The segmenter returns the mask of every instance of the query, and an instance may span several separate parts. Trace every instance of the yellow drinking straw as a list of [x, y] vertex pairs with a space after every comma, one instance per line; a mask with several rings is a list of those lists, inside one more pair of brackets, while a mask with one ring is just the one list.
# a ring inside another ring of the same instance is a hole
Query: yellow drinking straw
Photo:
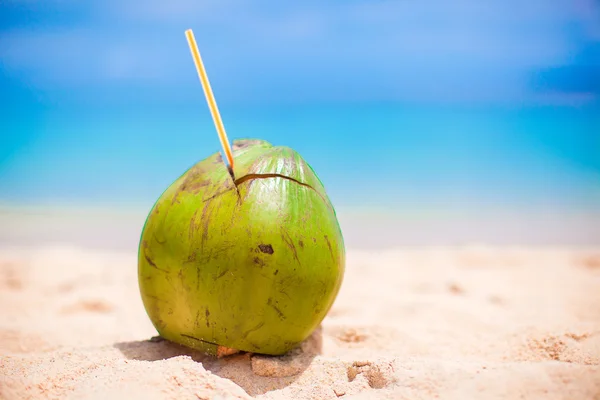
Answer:
[[202, 85], [217, 132], [228, 162], [228, 169], [233, 179], [235, 179], [233, 173], [234, 163], [232, 151], [227, 136], [209, 81], [208, 77], [203, 64], [202, 59], [195, 40], [192, 30], [188, 28], [185, 32], [195, 65]]

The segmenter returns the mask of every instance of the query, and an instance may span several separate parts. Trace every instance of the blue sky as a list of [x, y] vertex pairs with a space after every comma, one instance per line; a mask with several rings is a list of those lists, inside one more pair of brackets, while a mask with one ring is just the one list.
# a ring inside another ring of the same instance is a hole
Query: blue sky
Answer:
[[[598, 2], [591, 0], [535, 0], [527, 2], [513, 0], [488, 2], [461, 0], [450, 2], [416, 1], [385, 1], [305, 2], [293, 5], [270, 1], [247, 2], [226, 0], [194, 1], [190, 0], [133, 2], [112, 0], [85, 3], [69, 0], [4, 0], [1, 7], [3, 81], [17, 79], [24, 85], [45, 92], [49, 101], [74, 100], [97, 101], [99, 97], [110, 103], [125, 94], [125, 101], [144, 101], [130, 92], [136, 89], [150, 92], [163, 101], [178, 102], [194, 99], [198, 89], [190, 73], [193, 68], [182, 32], [189, 27], [193, 28], [220, 102], [300, 102], [328, 101], [489, 102], [500, 103], [554, 101], [583, 101], [598, 94], [598, 76], [592, 76], [599, 62], [600, 16]], [[551, 96], [562, 91], [563, 100]]]
[[4, 0], [0, 6], [0, 202], [50, 202], [151, 203], [161, 190], [191, 164], [220, 149], [183, 32], [193, 27], [230, 138], [258, 136], [297, 149], [315, 168], [328, 187], [336, 203], [352, 205], [392, 205], [400, 202], [444, 205], [472, 203], [587, 206], [597, 204], [600, 170], [600, 3], [592, 0], [473, 1], [307, 1], [300, 3], [265, 1], [132, 1]]

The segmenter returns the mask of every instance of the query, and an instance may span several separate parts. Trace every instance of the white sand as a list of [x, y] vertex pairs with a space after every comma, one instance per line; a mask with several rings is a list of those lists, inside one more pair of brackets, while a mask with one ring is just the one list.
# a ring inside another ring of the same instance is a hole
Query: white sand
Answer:
[[0, 250], [0, 399], [207, 399], [230, 398], [317, 399], [431, 399], [600, 399], [600, 250], [489, 248], [423, 248], [372, 252], [349, 251], [345, 281], [335, 305], [317, 332], [290, 356], [275, 358], [243, 354], [215, 360], [163, 341], [148, 341], [156, 334], [145, 313], [138, 293], [135, 254], [131, 251], [119, 253], [73, 247], [43, 246], [5, 247]]

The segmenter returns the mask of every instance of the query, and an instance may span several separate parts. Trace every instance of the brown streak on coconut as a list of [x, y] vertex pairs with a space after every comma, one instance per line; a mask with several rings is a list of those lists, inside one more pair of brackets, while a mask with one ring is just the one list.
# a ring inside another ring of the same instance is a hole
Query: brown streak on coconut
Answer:
[[280, 309], [273, 303], [272, 298], [269, 298], [267, 302], [267, 306], [268, 305], [275, 310], [279, 317], [279, 318], [283, 320], [287, 318], [286, 317]]
[[[152, 236], [156, 242], [162, 245], [162, 244], [166, 243], [166, 239], [162, 241], [161, 242], [153, 231]], [[147, 244], [146, 245], [147, 247]]]
[[221, 346], [216, 343], [212, 342], [197, 338], [193, 336], [185, 334], [181, 334], [181, 336], [187, 338], [191, 339], [207, 344], [218, 346]]
[[245, 341], [246, 340], [249, 334], [253, 332], [258, 330], [263, 327], [265, 323], [266, 322], [262, 321], [254, 327], [243, 333], [242, 337]]
[[327, 235], [325, 235], [324, 238], [326, 240], [329, 250], [330, 253], [333, 260], [335, 261], [335, 258], [332, 247]]
[[285, 242], [293, 253], [294, 257], [298, 264], [298, 265], [302, 266], [298, 256], [296, 247], [295, 246], [292, 239], [287, 231], [282, 228], [282, 232], [281, 236], [283, 241]]
[[158, 270], [167, 274], [169, 273], [169, 271], [161, 268], [156, 265], [155, 263], [146, 252], [145, 248], [143, 251], [143, 252], [145, 260], [147, 261], [149, 265]]
[[145, 294], [145, 296], [156, 301], [165, 303], [169, 303], [168, 300], [160, 298], [156, 296], [148, 294]]
[[178, 192], [182, 192], [185, 191], [193, 193], [197, 193], [204, 187], [209, 185], [210, 184], [210, 180], [203, 180], [198, 182], [197, 180], [193, 179], [194, 180], [184, 181], [184, 182], [179, 188]]
[[234, 141], [233, 140], [232, 148], [233, 146], [233, 151], [240, 150], [251, 146], [252, 145], [258, 145], [262, 143], [262, 141], [261, 140], [251, 139], [239, 139]]
[[289, 294], [282, 289], [281, 288], [278, 292], [283, 295], [287, 297], [290, 300], [292, 300]]
[[205, 203], [210, 201], [217, 197], [222, 195], [234, 189], [233, 187], [229, 187], [228, 189], [218, 192], [211, 196], [203, 200]]
[[199, 309], [196, 313], [196, 315], [194, 323], [195, 327], [198, 327], [200, 325], [201, 313]]
[[195, 252], [191, 252], [191, 253], [188, 257], [186, 261], [186, 263], [191, 263], [195, 262], [197, 257], [197, 253]]
[[201, 272], [200, 268], [196, 268], [196, 272], [197, 284], [196, 286], [197, 290], [199, 289], [200, 285], [200, 280], [201, 282], [200, 276], [201, 278]]
[[196, 217], [198, 212], [198, 209], [196, 209], [193, 214], [190, 220], [189, 233], [189, 238], [190, 242], [192, 241], [195, 234], [196, 229], [197, 229], [196, 221]]
[[217, 280], [223, 277], [229, 270], [230, 269], [226, 269], [220, 273], [215, 279], [216, 280]]
[[210, 206], [211, 202], [210, 201], [205, 203], [203, 209], [201, 218], [201, 222], [203, 229], [201, 241], [201, 248], [203, 249], [206, 241], [208, 237], [208, 225], [210, 221], [210, 212], [211, 214]]

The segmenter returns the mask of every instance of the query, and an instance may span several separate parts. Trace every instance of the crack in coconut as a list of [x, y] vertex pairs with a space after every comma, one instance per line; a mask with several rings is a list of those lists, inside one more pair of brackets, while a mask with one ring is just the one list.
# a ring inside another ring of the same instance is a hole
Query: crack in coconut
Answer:
[[312, 186], [306, 183], [300, 181], [296, 179], [282, 174], [274, 173], [263, 173], [265, 174], [250, 173], [234, 180], [234, 187], [231, 187], [223, 191], [215, 193], [215, 194], [203, 200], [205, 203], [214, 199], [232, 190], [237, 190], [239, 185], [248, 181], [258, 179], [263, 179], [280, 178], [288, 180], [296, 183], [300, 185], [308, 188], [312, 190], [316, 193], [327, 203], [328, 203], [327, 199], [317, 190]]
[[237, 186], [249, 180], [256, 179], [279, 178], [286, 179], [292, 181], [316, 191], [311, 185], [302, 182], [294, 178], [285, 175], [274, 173], [269, 173], [261, 174], [251, 173], [239, 178], [234, 181], [234, 184]]
[[[236, 188], [241, 184], [248, 181], [256, 179], [261, 179], [280, 178], [288, 180], [296, 183], [300, 185], [308, 188], [312, 190], [319, 195], [323, 201], [327, 204], [329, 203], [327, 199], [317, 190], [312, 186], [306, 183], [300, 181], [296, 179], [282, 174], [274, 173], [263, 173], [265, 174], [250, 173], [234, 180], [234, 184]], [[223, 193], [218, 193], [217, 195], [213, 196], [213, 198], [219, 195]]]

